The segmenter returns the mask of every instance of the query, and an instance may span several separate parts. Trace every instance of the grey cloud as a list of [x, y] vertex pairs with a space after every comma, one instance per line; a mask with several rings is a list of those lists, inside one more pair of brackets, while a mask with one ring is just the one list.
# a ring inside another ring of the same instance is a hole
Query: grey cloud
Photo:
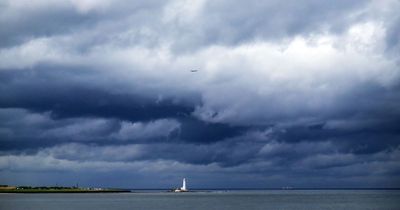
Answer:
[[[396, 162], [399, 150], [386, 151], [378, 154], [379, 161], [374, 157], [366, 158], [362, 156], [336, 153], [315, 155], [311, 149], [309, 157], [293, 160], [293, 167], [277, 164], [273, 164], [274, 160], [258, 160], [227, 167], [219, 167], [211, 163], [204, 165], [181, 163], [171, 160], [150, 159], [142, 160], [138, 158], [145, 153], [154, 151], [146, 151], [140, 146], [133, 145], [125, 147], [116, 146], [98, 147], [90, 147], [82, 145], [74, 145], [70, 144], [47, 149], [35, 155], [4, 155], [0, 163], [1, 169], [15, 173], [19, 171], [42, 173], [46, 171], [65, 171], [86, 172], [95, 171], [103, 174], [112, 171], [118, 171], [126, 173], [135, 169], [136, 175], [151, 174], [155, 172], [162, 172], [163, 176], [171, 176], [171, 172], [188, 175], [192, 177], [211, 176], [222, 178], [230, 177], [237, 179], [238, 173], [242, 176], [251, 176], [257, 180], [269, 183], [269, 187], [278, 187], [282, 184], [293, 184], [298, 187], [310, 186], [330, 186], [337, 183], [346, 183], [352, 186], [362, 186], [363, 182], [368, 181], [374, 185], [382, 182], [373, 183], [384, 176], [392, 184], [400, 180], [386, 174], [392, 173], [396, 174], [398, 165]], [[359, 178], [348, 183], [355, 175]], [[196, 181], [201, 186], [208, 183]], [[166, 185], [170, 182], [166, 181], [158, 184]], [[32, 165], [40, 165], [40, 167], [32, 167]], [[326, 183], [321, 182], [322, 176]], [[191, 149], [199, 149], [197, 146]], [[348, 181], [338, 181], [343, 179]], [[150, 149], [155, 147], [147, 147]]]
[[[85, 27], [97, 31], [92, 39], [101, 42], [109, 42], [123, 38], [123, 44], [140, 44], [147, 42], [157, 45], [170, 42], [176, 50], [190, 51], [214, 44], [233, 45], [258, 39], [274, 39], [290, 38], [299, 34], [309, 35], [326, 31], [331, 32], [342, 32], [354, 22], [360, 21], [361, 13], [369, 1], [340, 1], [334, 3], [314, 1], [284, 3], [274, 0], [262, 2], [252, 1], [246, 2], [246, 10], [241, 9], [245, 6], [241, 2], [215, 1], [208, 1], [193, 3], [182, 1], [160, 1], [132, 2], [128, 4], [122, 1], [89, 4], [84, 2], [80, 3], [74, 1], [47, 5], [43, 3], [35, 9], [27, 7], [7, 5], [3, 7], [2, 25], [8, 26], [1, 33], [5, 44], [18, 44], [34, 37], [52, 36], [62, 34], [77, 33], [74, 31], [86, 31]], [[181, 39], [175, 39], [178, 35]]]
[[[127, 16], [133, 16], [134, 23], [139, 24], [152, 10], [152, 15], [158, 12], [166, 2], [154, 0], [143, 2], [131, 2], [128, 4], [122, 1], [107, 1], [99, 2], [77, 1], [72, 0], [70, 1], [63, 1], [59, 2], [55, 1], [49, 2], [43, 1], [39, 1], [28, 3], [21, 1], [7, 1], [3, 2], [0, 8], [1, 13], [0, 18], [0, 37], [2, 40], [0, 46], [7, 47], [20, 44], [31, 39], [39, 37], [48, 37], [87, 31], [87, 29], [91, 29], [96, 28], [96, 25], [103, 24], [107, 25], [110, 21], [123, 19]], [[100, 33], [95, 40], [102, 41]], [[108, 37], [104, 33], [102, 37]]]
[[125, 142], [137, 142], [150, 141], [153, 139], [168, 139], [172, 132], [179, 128], [180, 124], [174, 120], [163, 119], [154, 121], [144, 122], [137, 122], [133, 123], [126, 121], [119, 121], [114, 119], [94, 118], [81, 118], [53, 119], [50, 113], [32, 113], [23, 109], [0, 109], [0, 117], [1, 121], [0, 126], [0, 132], [2, 144], [2, 149], [7, 149], [29, 147], [33, 144], [37, 147], [44, 147], [65, 142], [84, 142], [116, 144], [122, 144]]
[[125, 140], [145, 139], [149, 139], [153, 138], [160, 137], [168, 138], [172, 132], [175, 132], [180, 129], [181, 124], [177, 120], [160, 119], [162, 120], [153, 121], [146, 123], [142, 123], [138, 122], [134, 123], [126, 122], [122, 122], [119, 131], [111, 136], [113, 138]]
[[[272, 0], [268, 1], [257, 1], [235, 2], [220, 0], [222, 1], [207, 1], [203, 4], [193, 6], [192, 10], [186, 11], [176, 11], [176, 13], [181, 15], [171, 19], [177, 32], [173, 36], [178, 33], [184, 37], [173, 44], [176, 49], [186, 51], [206, 46], [211, 44], [224, 45], [236, 45], [245, 42], [257, 40], [275, 40], [290, 39], [294, 36], [301, 35], [307, 36], [320, 33], [341, 33], [354, 22], [360, 21], [362, 11], [366, 6], [369, 1], [341, 1], [331, 2], [309, 1], [295, 2], [297, 1], [285, 2]], [[198, 12], [194, 14], [197, 18], [190, 19], [192, 14], [187, 14], [190, 12]], [[189, 16], [189, 18], [181, 17], [184, 15]], [[187, 8], [182, 6], [177, 9]]]
[[[394, 54], [394, 56], [398, 56], [398, 54], [400, 47], [400, 40], [399, 36], [400, 32], [400, 17], [397, 17], [391, 22], [387, 32], [387, 38], [386, 40], [387, 48], [390, 52]], [[400, 6], [399, 7], [400, 9]]]
[[2, 39], [1, 46], [6, 47], [19, 44], [35, 37], [48, 36], [53, 36], [58, 34], [67, 33], [85, 26], [87, 26], [94, 22], [96, 18], [92, 16], [86, 16], [82, 15], [70, 8], [60, 2], [60, 4], [54, 3], [50, 3], [39, 5], [35, 8], [35, 5], [32, 5], [9, 1], [3, 2], [1, 9], [0, 24], [2, 26], [0, 30], [0, 38]]

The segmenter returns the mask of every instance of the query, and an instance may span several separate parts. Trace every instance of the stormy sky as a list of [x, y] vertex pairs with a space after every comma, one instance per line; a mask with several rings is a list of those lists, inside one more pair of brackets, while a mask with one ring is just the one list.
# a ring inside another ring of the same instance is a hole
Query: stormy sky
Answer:
[[299, 1], [263, 0], [232, 1], [224, 0], [149, 0], [145, 1], [97, 0], [0, 0], [0, 183], [12, 185], [69, 185], [141, 188], [170, 188], [178, 186], [183, 177], [188, 178], [188, 188], [261, 188], [290, 186], [295, 187], [400, 187], [400, 12], [400, 0], [344, 0], [330, 1], [308, 0]]

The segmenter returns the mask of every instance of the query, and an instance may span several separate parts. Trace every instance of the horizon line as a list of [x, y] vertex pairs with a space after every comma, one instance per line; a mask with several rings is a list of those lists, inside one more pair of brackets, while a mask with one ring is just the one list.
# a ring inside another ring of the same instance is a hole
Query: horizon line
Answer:
[[[272, 187], [270, 188], [190, 188], [190, 190], [400, 190], [400, 187]], [[119, 189], [140, 190], [169, 190], [173, 188], [119, 188]]]

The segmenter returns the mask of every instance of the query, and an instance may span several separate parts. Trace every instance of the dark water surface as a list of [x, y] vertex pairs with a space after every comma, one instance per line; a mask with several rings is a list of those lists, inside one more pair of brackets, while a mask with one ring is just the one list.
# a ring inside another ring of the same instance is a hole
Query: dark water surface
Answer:
[[292, 209], [306, 210], [321, 209], [381, 210], [392, 209], [400, 209], [400, 190], [324, 190], [267, 190], [265, 191], [215, 191], [209, 192], [175, 193], [156, 192], [144, 193], [112, 193], [108, 194], [104, 193], [94, 194], [0, 194], [0, 209], [15, 210], [86, 210], [90, 209], [103, 210], [107, 209], [114, 210], [147, 210], [151, 209], [170, 210], [183, 210], [193, 209], [216, 210], [261, 209], [281, 210]]

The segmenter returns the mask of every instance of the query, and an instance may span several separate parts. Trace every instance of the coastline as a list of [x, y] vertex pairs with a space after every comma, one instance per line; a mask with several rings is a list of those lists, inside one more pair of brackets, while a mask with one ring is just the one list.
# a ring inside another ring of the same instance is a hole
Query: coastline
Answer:
[[64, 189], [59, 189], [61, 190], [55, 189], [48, 189], [50, 190], [42, 189], [25, 189], [21, 190], [15, 189], [17, 190], [0, 190], [0, 194], [3, 193], [25, 193], [29, 194], [38, 193], [126, 193], [131, 192], [130, 190], [114, 189], [95, 190], [75, 189], [68, 190]]

